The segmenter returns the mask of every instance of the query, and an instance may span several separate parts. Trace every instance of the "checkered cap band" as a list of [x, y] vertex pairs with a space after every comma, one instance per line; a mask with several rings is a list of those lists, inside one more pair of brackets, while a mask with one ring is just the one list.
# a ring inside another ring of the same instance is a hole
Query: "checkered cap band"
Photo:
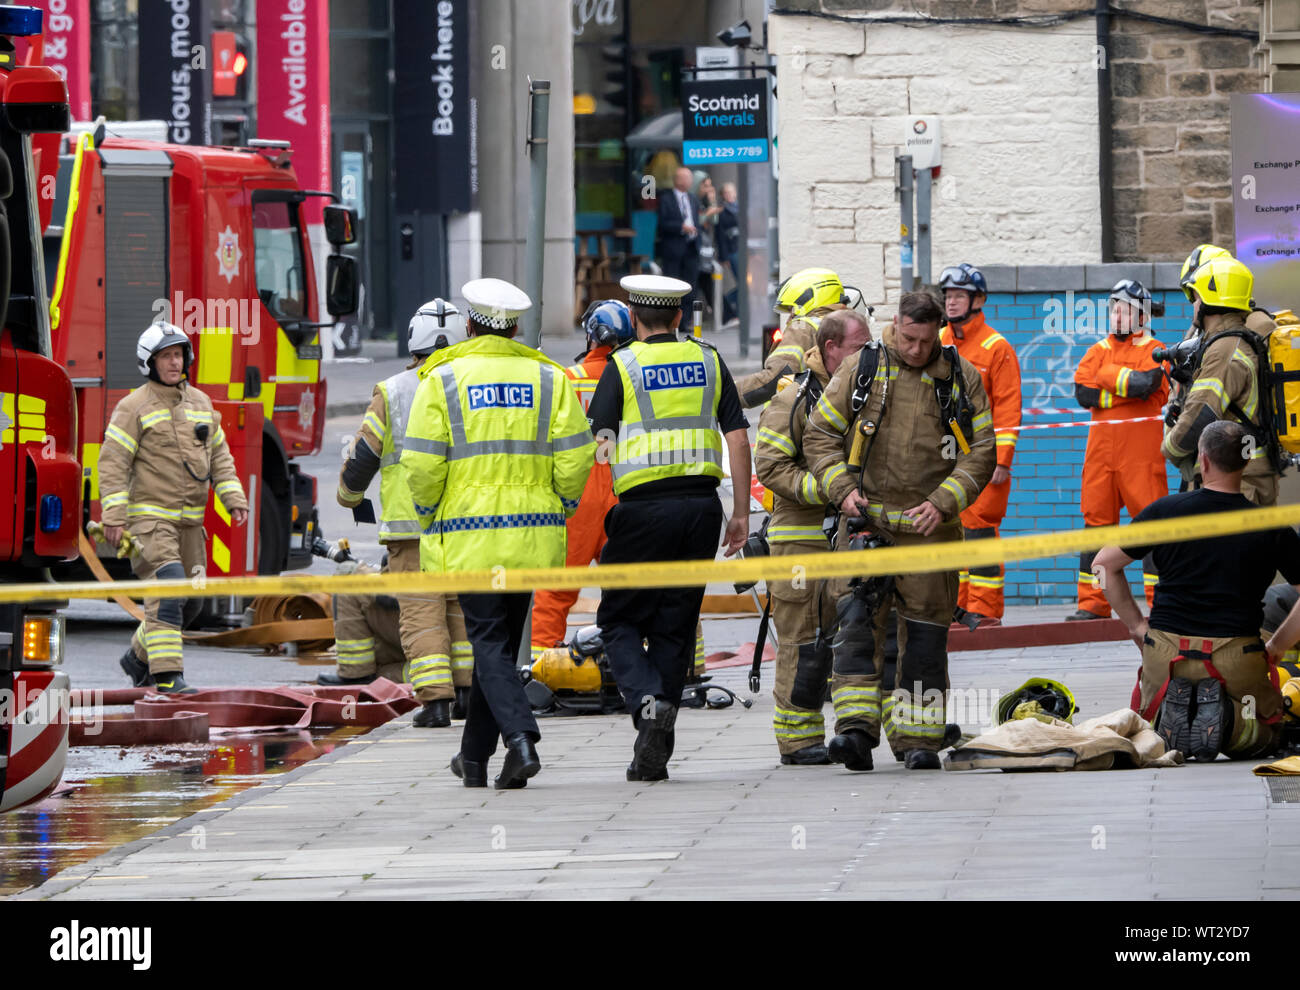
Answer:
[[482, 326], [492, 329], [506, 329], [516, 326], [518, 322], [518, 315], [504, 317], [490, 316], [480, 311], [473, 306], [469, 306], [469, 318], [474, 322]]
[[681, 297], [669, 297], [659, 294], [646, 294], [634, 292], [629, 292], [629, 304], [653, 307], [670, 308], [681, 306]]

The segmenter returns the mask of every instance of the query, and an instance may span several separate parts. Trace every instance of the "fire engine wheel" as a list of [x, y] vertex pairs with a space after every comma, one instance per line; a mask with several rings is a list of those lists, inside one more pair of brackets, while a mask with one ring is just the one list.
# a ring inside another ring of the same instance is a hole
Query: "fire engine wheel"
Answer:
[[265, 485], [260, 489], [258, 531], [259, 550], [258, 575], [277, 575], [281, 573], [287, 560], [289, 535], [283, 516], [282, 508], [271, 489]]

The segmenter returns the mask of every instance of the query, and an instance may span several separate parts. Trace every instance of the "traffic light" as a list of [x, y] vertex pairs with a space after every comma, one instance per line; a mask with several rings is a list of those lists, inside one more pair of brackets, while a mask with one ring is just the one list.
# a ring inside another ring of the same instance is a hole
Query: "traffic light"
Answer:
[[213, 76], [212, 93], [214, 98], [233, 99], [247, 103], [248, 93], [249, 46], [246, 39], [235, 31], [213, 31], [212, 36], [212, 68]]
[[616, 108], [626, 111], [629, 104], [628, 95], [628, 73], [627, 64], [628, 52], [626, 44], [619, 39], [615, 43], [602, 46], [602, 58], [606, 65], [604, 72], [604, 84], [599, 96]]
[[777, 324], [769, 324], [762, 327], [762, 360], [764, 364], [767, 358], [771, 352], [781, 341], [783, 337], [783, 329]]

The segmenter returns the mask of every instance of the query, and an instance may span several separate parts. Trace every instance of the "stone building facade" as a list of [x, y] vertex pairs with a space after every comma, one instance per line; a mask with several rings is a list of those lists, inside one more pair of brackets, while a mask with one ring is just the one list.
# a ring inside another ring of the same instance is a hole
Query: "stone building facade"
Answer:
[[[1229, 94], [1269, 88], [1259, 37], [1262, 4], [1232, 0], [1132, 0], [1109, 18], [1110, 42], [1101, 50], [1092, 0], [788, 0], [770, 17], [771, 46], [777, 60], [780, 115], [782, 269], [823, 261], [829, 245], [872, 302], [893, 303], [898, 293], [897, 210], [893, 159], [907, 114], [936, 114], [942, 118], [944, 166], [933, 198], [933, 271], [960, 259], [992, 264], [1055, 264], [1180, 260], [1196, 242], [1233, 243], [1228, 114]], [[1099, 63], [1107, 67], [1112, 115], [1105, 144], [1098, 94]], [[1106, 211], [1099, 177], [1104, 163], [1112, 170]]]
[[[1180, 339], [1192, 314], [1178, 287], [1179, 264], [1193, 246], [1206, 241], [1234, 247], [1228, 95], [1300, 86], [1300, 0], [1123, 0], [1110, 20], [1109, 44], [1099, 50], [1094, 0], [785, 0], [768, 22], [778, 75], [781, 274], [812, 264], [835, 267], [888, 317], [899, 296], [899, 207], [895, 195], [894, 158], [909, 114], [934, 114], [941, 120], [944, 159], [932, 207], [932, 279], [947, 265], [969, 260], [982, 266], [989, 280], [988, 319], [1014, 346], [1021, 363], [1025, 429], [1017, 447], [1004, 535], [1078, 528], [1082, 523], [1078, 498], [1089, 416], [1074, 403], [1073, 374], [1085, 351], [1104, 334], [1107, 290], [1120, 278], [1140, 278], [1168, 308], [1152, 329], [1166, 343]], [[1006, 595], [1010, 604], [1074, 602], [1078, 558], [1067, 556], [1007, 564]], [[1110, 122], [1105, 122], [1098, 80], [1109, 85]], [[1133, 569], [1134, 591], [1141, 595], [1140, 575]]]

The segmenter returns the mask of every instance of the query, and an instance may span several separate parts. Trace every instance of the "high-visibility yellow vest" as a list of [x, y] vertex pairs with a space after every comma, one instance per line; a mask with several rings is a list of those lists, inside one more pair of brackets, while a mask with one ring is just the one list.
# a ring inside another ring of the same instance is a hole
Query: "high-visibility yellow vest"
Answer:
[[539, 352], [497, 335], [482, 335], [435, 353], [421, 370], [421, 382], [414, 398], [401, 458], [417, 515], [428, 533], [421, 545], [421, 569], [456, 571], [504, 568], [562, 566], [565, 558], [565, 519], [575, 511], [593, 464], [595, 444], [581, 406], [561, 368]]
[[646, 482], [694, 475], [722, 479], [722, 444], [717, 417], [720, 395], [721, 364], [714, 351], [690, 339], [652, 343], [637, 340], [613, 352], [612, 359], [617, 364], [623, 388], [623, 412], [612, 467], [615, 492], [619, 494]]
[[400, 462], [412, 402], [420, 381], [417, 370], [409, 369], [387, 379], [377, 386], [385, 401], [387, 426], [380, 453], [380, 485], [381, 517], [379, 523], [378, 538], [381, 543], [399, 540], [419, 539], [422, 531], [406, 479], [406, 474]]

